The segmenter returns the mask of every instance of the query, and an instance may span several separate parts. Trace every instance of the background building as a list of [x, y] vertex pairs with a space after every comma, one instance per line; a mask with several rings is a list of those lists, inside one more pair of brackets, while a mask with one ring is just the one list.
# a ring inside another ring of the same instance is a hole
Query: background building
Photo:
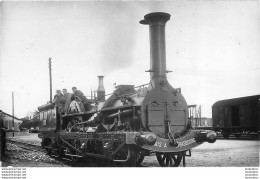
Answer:
[[14, 117], [11, 115], [0, 110], [0, 117], [2, 118], [5, 129], [6, 127], [8, 131], [11, 131], [13, 128], [13, 120], [14, 122], [14, 131], [20, 131], [19, 126], [22, 122], [22, 120], [16, 117]]

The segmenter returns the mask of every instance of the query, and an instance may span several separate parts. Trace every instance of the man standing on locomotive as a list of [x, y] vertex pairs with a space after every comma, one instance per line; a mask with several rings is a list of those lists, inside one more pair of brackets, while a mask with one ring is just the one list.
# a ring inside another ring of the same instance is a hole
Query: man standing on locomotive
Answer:
[[75, 98], [79, 98], [80, 100], [83, 104], [86, 111], [89, 110], [91, 110], [92, 106], [91, 108], [90, 103], [94, 102], [93, 101], [86, 98], [86, 96], [79, 90], [75, 87], [72, 87], [72, 90], [74, 94], [72, 96], [72, 100], [76, 99], [75, 100], [77, 99]]
[[72, 87], [73, 95], [74, 98], [78, 97], [82, 102], [82, 103], [86, 103], [88, 101], [85, 95], [79, 90], [75, 87]]
[[60, 90], [56, 90], [56, 96], [55, 94], [53, 101], [51, 102], [55, 103], [55, 107], [57, 107], [59, 112], [59, 113], [64, 114], [65, 101], [62, 94]]
[[72, 94], [67, 92], [67, 89], [63, 89], [62, 92], [63, 90], [63, 99], [65, 100], [65, 104], [64, 109], [65, 114], [67, 114], [71, 100]]

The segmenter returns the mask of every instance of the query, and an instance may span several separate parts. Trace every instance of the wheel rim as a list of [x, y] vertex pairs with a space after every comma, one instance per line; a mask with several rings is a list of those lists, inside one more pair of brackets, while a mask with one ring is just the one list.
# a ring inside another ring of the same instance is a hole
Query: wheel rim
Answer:
[[182, 153], [167, 153], [161, 154], [163, 153], [157, 153], [156, 155], [159, 165], [163, 167], [178, 167], [180, 165], [182, 158]]

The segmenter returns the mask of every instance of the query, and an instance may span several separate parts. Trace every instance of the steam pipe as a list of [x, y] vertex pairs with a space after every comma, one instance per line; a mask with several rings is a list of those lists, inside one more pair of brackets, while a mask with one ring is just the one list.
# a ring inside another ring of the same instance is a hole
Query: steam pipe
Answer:
[[170, 18], [170, 14], [161, 12], [154, 12], [156, 13], [151, 13], [144, 16], [144, 20], [141, 20], [140, 23], [145, 25], [149, 25], [150, 39], [150, 70], [147, 72], [150, 72], [151, 78], [151, 82], [154, 87], [157, 87], [160, 82], [163, 81], [167, 80], [166, 72], [166, 55], [165, 34], [165, 27], [166, 23]]
[[105, 89], [103, 84], [103, 80], [104, 76], [98, 76], [99, 81], [99, 85], [97, 91], [97, 101], [101, 101], [105, 100]]
[[106, 119], [111, 119], [119, 116], [118, 115], [122, 116], [121, 117], [132, 114], [133, 113], [133, 109], [127, 109], [129, 110], [125, 110], [118, 113], [114, 113], [110, 115], [107, 116]]

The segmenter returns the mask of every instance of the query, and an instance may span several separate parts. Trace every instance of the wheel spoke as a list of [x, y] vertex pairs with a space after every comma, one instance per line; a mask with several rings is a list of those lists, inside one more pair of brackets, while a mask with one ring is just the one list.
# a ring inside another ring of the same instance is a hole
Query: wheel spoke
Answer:
[[171, 155], [173, 160], [174, 160], [174, 163], [178, 162], [177, 161], [177, 159], [175, 155], [173, 154]]
[[175, 167], [179, 166], [182, 160], [182, 153], [157, 153], [156, 155], [158, 162], [161, 167], [166, 167], [164, 166], [171, 167]]
[[170, 166], [174, 166], [173, 159], [173, 158], [170, 154]]
[[166, 166], [169, 166], [169, 161], [170, 159], [169, 158], [171, 157], [167, 156], [166, 159]]
[[164, 162], [166, 157], [166, 155], [163, 155], [162, 162]]

